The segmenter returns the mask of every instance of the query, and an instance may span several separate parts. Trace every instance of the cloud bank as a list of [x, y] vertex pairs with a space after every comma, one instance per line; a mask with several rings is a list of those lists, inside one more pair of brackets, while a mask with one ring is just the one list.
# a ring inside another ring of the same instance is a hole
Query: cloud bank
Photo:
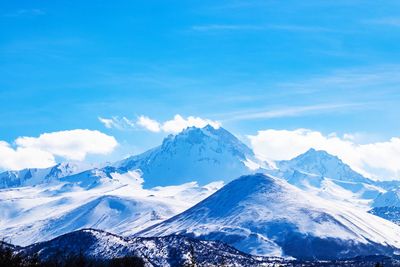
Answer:
[[14, 148], [11, 144], [4, 141], [0, 141], [0, 169], [6, 169], [15, 170], [32, 167], [43, 168], [51, 166], [56, 163], [55, 157], [60, 157], [67, 160], [81, 161], [85, 159], [88, 154], [92, 154], [105, 155], [111, 153], [116, 147], [118, 143], [114, 137], [105, 134], [98, 131], [79, 129], [74, 130], [62, 131], [41, 134], [39, 137], [20, 137], [16, 139]]
[[396, 137], [384, 142], [378, 142], [366, 144], [358, 144], [351, 135], [337, 136], [336, 134], [324, 135], [320, 132], [307, 129], [299, 129], [291, 131], [287, 130], [278, 130], [270, 129], [260, 131], [255, 135], [249, 135], [250, 143], [256, 154], [262, 158], [270, 160], [287, 160], [307, 151], [308, 149], [313, 148], [320, 150], [324, 150], [331, 154], [336, 155], [355, 170], [369, 177], [382, 180], [389, 179], [400, 179], [400, 138]]
[[178, 133], [188, 127], [196, 127], [200, 128], [204, 127], [209, 124], [215, 128], [219, 128], [221, 126], [220, 122], [193, 116], [184, 117], [178, 114], [173, 117], [175, 118], [162, 122], [160, 122], [143, 115], [139, 116], [136, 121], [130, 120], [125, 117], [119, 118], [120, 117], [105, 118], [99, 117], [99, 121], [107, 128], [124, 129], [142, 129], [157, 133], [159, 132], [170, 133]]

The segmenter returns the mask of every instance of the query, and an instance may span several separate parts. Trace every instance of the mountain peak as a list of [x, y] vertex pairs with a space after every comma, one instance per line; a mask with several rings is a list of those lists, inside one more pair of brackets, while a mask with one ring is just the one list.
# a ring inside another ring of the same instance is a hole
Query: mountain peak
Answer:
[[217, 136], [224, 136], [228, 134], [234, 136], [228, 132], [228, 131], [221, 127], [215, 127], [209, 124], [207, 124], [207, 125], [201, 128], [193, 126], [192, 127], [188, 127], [181, 132], [176, 135], [177, 136], [184, 136], [196, 134], [200, 134], [208, 136], [212, 135]]
[[223, 128], [219, 126], [215, 126], [215, 127], [209, 124], [205, 125], [207, 126], [202, 127], [198, 127], [194, 126], [188, 127], [181, 132], [190, 131], [195, 131], [212, 132], [216, 132], [221, 129], [225, 130]]
[[216, 128], [210, 125], [208, 125], [202, 128], [190, 127], [175, 135], [170, 135], [164, 139], [162, 145], [137, 156], [132, 157], [120, 163], [118, 167], [122, 172], [140, 168], [145, 182], [145, 186], [158, 186], [179, 184], [193, 181], [197, 181], [201, 184], [206, 184], [217, 180], [229, 181], [235, 177], [246, 174], [252, 173], [263, 165], [255, 157], [253, 151], [232, 134], [228, 131], [221, 127]]
[[[194, 126], [186, 128], [179, 133], [174, 135], [175, 134], [171, 134], [164, 138], [162, 145], [164, 145], [175, 140], [185, 141], [186, 142], [188, 140], [198, 142], [204, 141], [207, 139], [205, 138], [213, 137], [218, 139], [219, 138], [223, 138], [223, 136], [227, 136], [227, 133], [231, 134], [230, 133], [221, 127], [217, 128], [213, 128], [215, 127], [208, 125], [204, 126], [206, 127], [200, 128]], [[233, 134], [232, 137], [234, 137]]]
[[355, 182], [359, 182], [370, 183], [371, 181], [355, 171], [348, 165], [336, 156], [332, 155], [327, 152], [323, 150], [318, 150], [311, 148], [304, 153], [299, 155], [293, 159], [284, 161], [277, 162], [277, 164], [281, 170], [285, 171], [290, 170], [295, 170], [307, 173], [312, 174], [343, 181]]
[[327, 151], [323, 150], [316, 150], [315, 148], [311, 148], [304, 153], [297, 156], [296, 158], [330, 158], [338, 161], [342, 163], [343, 163], [341, 159], [338, 158], [338, 157], [328, 153]]

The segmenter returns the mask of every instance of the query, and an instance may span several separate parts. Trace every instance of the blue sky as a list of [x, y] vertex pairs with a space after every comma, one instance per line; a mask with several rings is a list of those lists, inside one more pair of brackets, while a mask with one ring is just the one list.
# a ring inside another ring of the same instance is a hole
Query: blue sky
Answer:
[[159, 143], [166, 133], [153, 133], [135, 128], [127, 129], [106, 128], [97, 118], [125, 117], [135, 121], [142, 114], [160, 122], [171, 119], [174, 115], [193, 116], [220, 121], [224, 127], [241, 136], [265, 129], [288, 129], [307, 128], [327, 134], [334, 132], [341, 134], [350, 133], [358, 136], [361, 143], [383, 141], [399, 136], [400, 92], [400, 1], [371, 1], [338, 0], [334, 1], [61, 1], [3, 1], [0, 10], [0, 121], [0, 139], [12, 145], [15, 139], [21, 136], [38, 136], [42, 133], [76, 129], [98, 130], [114, 137], [123, 145], [118, 155], [140, 152]]

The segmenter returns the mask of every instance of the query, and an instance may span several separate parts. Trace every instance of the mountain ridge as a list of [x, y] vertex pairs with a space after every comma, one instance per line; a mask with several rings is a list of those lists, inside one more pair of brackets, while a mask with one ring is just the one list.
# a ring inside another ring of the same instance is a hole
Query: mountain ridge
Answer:
[[[377, 217], [369, 215], [363, 211], [343, 206], [332, 206], [333, 203], [308, 195], [280, 179], [260, 174], [239, 177], [212, 195], [186, 211], [136, 234], [136, 235], [153, 236], [173, 234], [180, 234], [214, 240], [221, 240], [247, 253], [261, 255], [289, 256], [308, 259], [314, 258], [325, 259], [356, 256], [369, 254], [373, 251], [387, 255], [400, 250], [400, 230], [398, 226]], [[377, 227], [373, 224], [380, 224], [382, 228]]]

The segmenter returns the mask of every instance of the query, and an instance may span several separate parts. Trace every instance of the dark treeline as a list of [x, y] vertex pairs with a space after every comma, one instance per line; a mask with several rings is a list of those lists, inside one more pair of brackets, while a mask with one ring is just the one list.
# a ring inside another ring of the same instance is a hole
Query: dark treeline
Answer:
[[144, 266], [144, 262], [141, 258], [133, 256], [128, 256], [121, 258], [117, 258], [105, 261], [99, 261], [91, 259], [86, 258], [83, 254], [75, 255], [65, 255], [52, 260], [41, 261], [37, 255], [29, 256], [23, 256], [19, 254], [14, 253], [12, 249], [3, 245], [0, 245], [0, 267], [140, 267]]

